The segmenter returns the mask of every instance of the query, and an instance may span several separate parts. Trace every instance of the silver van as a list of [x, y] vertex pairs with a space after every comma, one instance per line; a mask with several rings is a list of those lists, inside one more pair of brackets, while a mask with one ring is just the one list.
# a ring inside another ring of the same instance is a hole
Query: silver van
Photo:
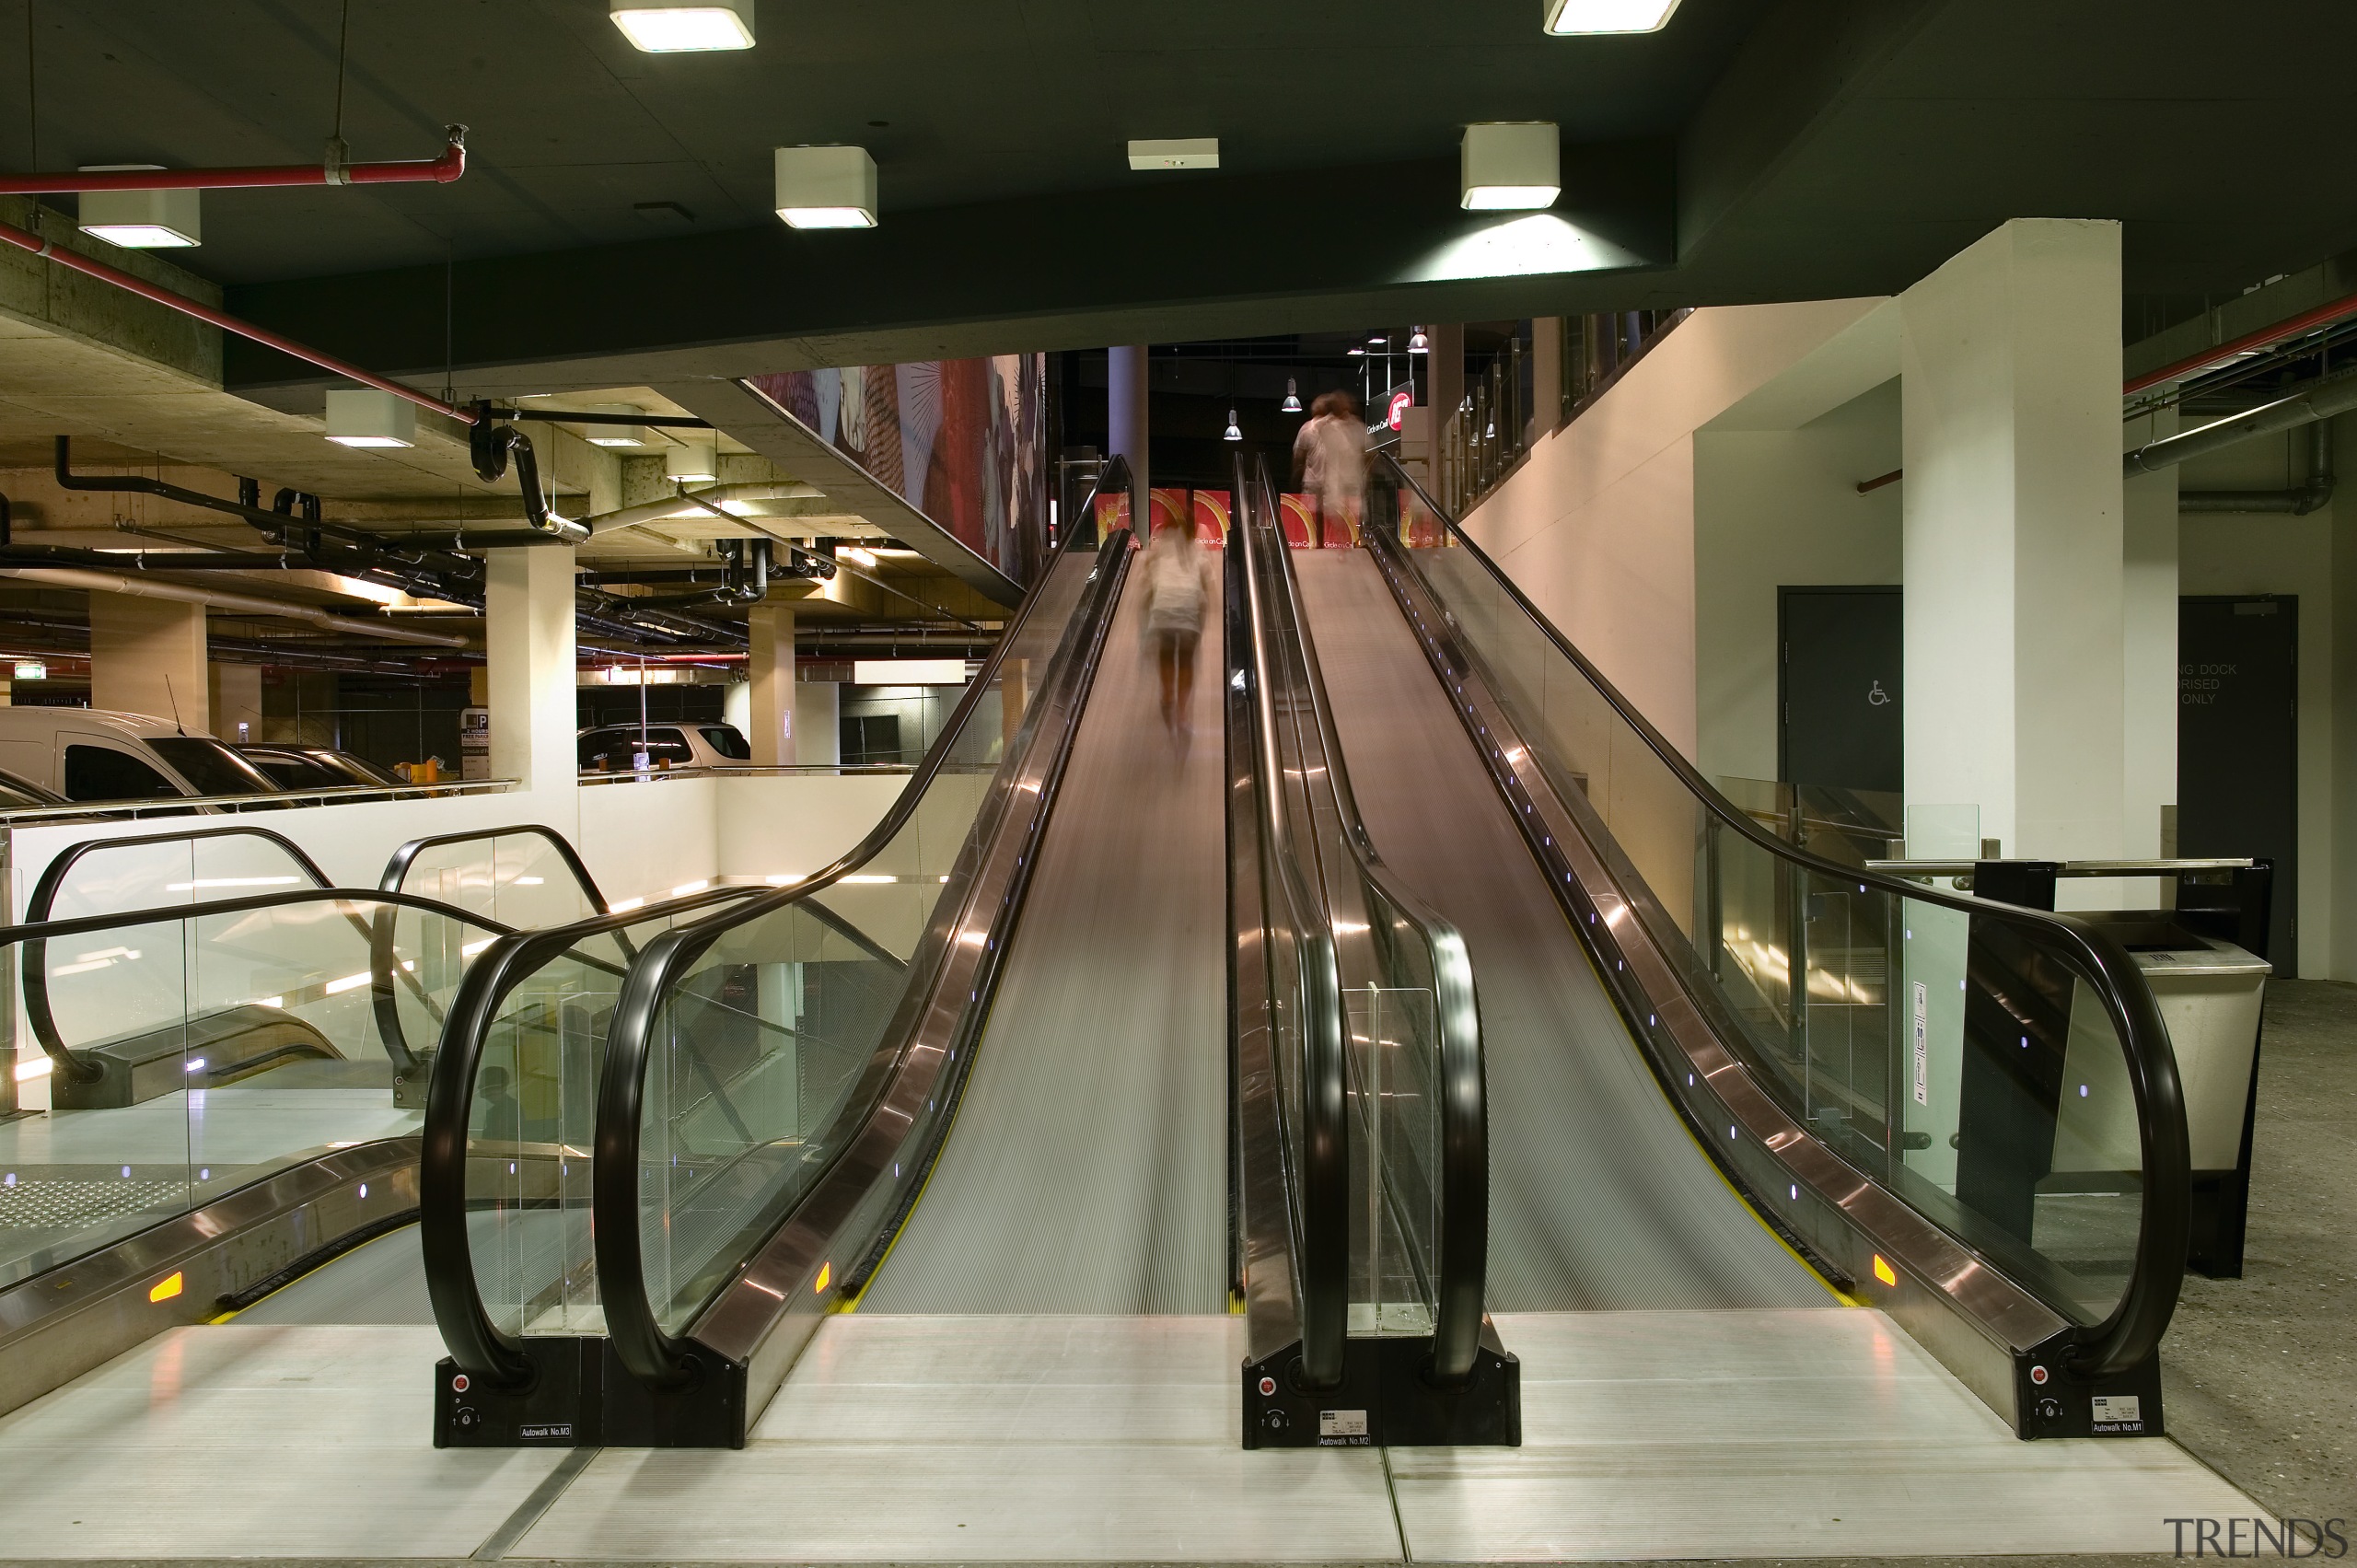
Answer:
[[208, 735], [186, 733], [168, 718], [93, 709], [0, 706], [0, 772], [10, 773], [73, 802], [117, 802], [174, 797], [280, 794], [269, 777], [228, 746]]

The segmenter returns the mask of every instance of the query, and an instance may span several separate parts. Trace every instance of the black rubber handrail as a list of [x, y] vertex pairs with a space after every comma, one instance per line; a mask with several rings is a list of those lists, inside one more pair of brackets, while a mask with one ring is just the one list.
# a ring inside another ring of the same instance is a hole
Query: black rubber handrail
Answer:
[[1240, 558], [1228, 592], [1244, 596], [1251, 638], [1248, 694], [1252, 703], [1254, 769], [1264, 878], [1276, 897], [1263, 899], [1264, 918], [1282, 918], [1292, 930], [1296, 971], [1292, 978], [1303, 1044], [1298, 1093], [1302, 1124], [1287, 1144], [1295, 1211], [1294, 1258], [1302, 1350], [1302, 1380], [1314, 1389], [1336, 1387], [1344, 1376], [1350, 1299], [1350, 1183], [1344, 1012], [1335, 937], [1323, 903], [1310, 889], [1288, 807], [1275, 710], [1276, 689], [1266, 636], [1272, 614], [1261, 600], [1254, 502], [1238, 459], [1236, 476], [1237, 516], [1232, 532]]
[[[467, 1216], [466, 1159], [474, 1086], [487, 1037], [507, 995], [526, 978], [583, 942], [649, 921], [665, 920], [761, 891], [745, 887], [719, 887], [666, 903], [598, 915], [569, 925], [504, 935], [479, 956], [461, 981], [445, 1022], [428, 1087], [420, 1160], [420, 1237], [429, 1295], [436, 1323], [456, 1364], [470, 1375], [505, 1388], [527, 1387], [534, 1374], [519, 1341], [492, 1322], [476, 1285]], [[620, 974], [620, 966], [596, 965]]]
[[1359, 878], [1407, 923], [1426, 951], [1433, 979], [1442, 1133], [1438, 1249], [1432, 1380], [1446, 1386], [1460, 1386], [1475, 1367], [1483, 1319], [1488, 1232], [1489, 1177], [1485, 1076], [1477, 988], [1466, 944], [1453, 923], [1391, 875], [1385, 865], [1359, 810], [1308, 620], [1301, 603], [1291, 555], [1278, 526], [1276, 493], [1263, 458], [1248, 491], [1238, 459], [1238, 493], [1252, 498], [1237, 531], [1264, 519], [1269, 537], [1248, 536], [1244, 547], [1257, 554], [1273, 543], [1272, 576], [1281, 612], [1306, 675], [1302, 692], [1314, 718], [1327, 765], [1325, 786], [1331, 790]]
[[275, 843], [311, 880], [316, 889], [331, 885], [325, 872], [298, 846], [281, 833], [258, 827], [236, 826], [181, 832], [121, 836], [79, 842], [59, 854], [44, 869], [27, 903], [25, 924], [35, 924], [47, 921], [55, 898], [72, 866], [89, 854], [111, 849], [232, 836], [250, 836]]
[[552, 844], [598, 914], [610, 912], [608, 901], [575, 849], [562, 834], [540, 823], [522, 823], [510, 826], [435, 835], [412, 841], [399, 847], [388, 860], [378, 885], [388, 890], [399, 890], [416, 858], [425, 850], [452, 843], [515, 836], [538, 836]]
[[[677, 1388], [693, 1381], [698, 1370], [686, 1339], [664, 1328], [646, 1287], [641, 1228], [640, 1158], [644, 1083], [661, 1006], [689, 966], [728, 930], [798, 904], [851, 874], [888, 846], [908, 824], [997, 678], [1004, 660], [1041, 601], [1064, 556], [1080, 540], [1096, 536], [1095, 503], [1098, 495], [1129, 490], [1127, 460], [1118, 456], [1106, 465], [1055, 550], [889, 812], [860, 842], [819, 873], [714, 920], [670, 931], [650, 941], [627, 975], [610, 1026], [600, 1083], [592, 1177], [596, 1217], [593, 1225], [599, 1288], [609, 1342], [624, 1367], [649, 1388]], [[1117, 528], [1099, 552], [1128, 549], [1130, 529]], [[1110, 615], [1110, 602], [1099, 602], [1095, 613]]]
[[[406, 893], [318, 888], [189, 904], [0, 927], [0, 948], [21, 942], [27, 947], [20, 977], [29, 1026], [55, 1069], [78, 1084], [97, 1083], [104, 1070], [83, 1061], [64, 1041], [55, 1027], [47, 993], [46, 943], [65, 937], [308, 903], [328, 902], [353, 905], [395, 905], [443, 916], [504, 938], [512, 928], [432, 900]], [[347, 912], [362, 935], [370, 935], [370, 926], [359, 915]], [[382, 970], [372, 970], [379, 989], [389, 983]], [[397, 1051], [398, 1040], [387, 1040], [389, 1055]]]
[[[1556, 626], [1388, 452], [1377, 454], [1397, 485], [1412, 493], [1556, 651], [1573, 666], [1712, 819], [1773, 858], [1813, 874], [2016, 928], [2037, 947], [2051, 953], [2093, 985], [2121, 1042], [2138, 1114], [2143, 1193], [2136, 1256], [2128, 1285], [2109, 1316], [2099, 1324], [2073, 1326], [2073, 1368], [2089, 1376], [2114, 1376], [2142, 1364], [2160, 1345], [2181, 1289], [2189, 1237], [2190, 1162], [2182, 1088], [2172, 1045], [2147, 982], [2126, 949], [2101, 929], [2070, 916], [1950, 892], [1814, 855], [1769, 832], [1718, 791]], [[1370, 542], [1399, 568], [1423, 578], [1410, 552], [1384, 528], [1368, 528]], [[1672, 923], [1655, 938], [1690, 947], [1690, 940]]]

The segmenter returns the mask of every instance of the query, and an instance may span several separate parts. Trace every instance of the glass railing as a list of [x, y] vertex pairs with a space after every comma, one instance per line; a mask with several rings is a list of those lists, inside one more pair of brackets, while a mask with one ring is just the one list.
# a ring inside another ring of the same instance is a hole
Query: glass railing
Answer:
[[302, 850], [282, 836], [266, 829], [242, 827], [91, 840], [60, 852], [44, 869], [26, 904], [26, 924], [188, 905], [272, 891], [328, 886], [328, 878]]
[[[972, 894], [979, 854], [1017, 795], [1030, 810], [1042, 784], [1021, 769], [1042, 724], [1070, 725], [1069, 666], [1084, 633], [1100, 636], [1119, 582], [1091, 549], [1064, 547], [1049, 566], [892, 810], [858, 847], [792, 888], [720, 889], [656, 912], [591, 920], [495, 948], [453, 1006], [426, 1121], [421, 1186], [429, 1289], [453, 1361], [490, 1389], [528, 1390], [535, 1379], [533, 1339], [606, 1335], [629, 1370], [651, 1387], [668, 1387], [696, 1316], [825, 1176], [912, 1058], [935, 1066], [987, 1007], [986, 980], [928, 1009], [930, 981], [973, 951], [947, 923]], [[946, 1127], [946, 1095], [923, 1096], [901, 1128], [919, 1139]], [[871, 1176], [888, 1189], [906, 1162], [888, 1161]], [[1126, 532], [1107, 542], [1126, 559]]]
[[386, 890], [408, 892], [470, 912], [517, 929], [553, 928], [605, 912], [607, 900], [572, 845], [555, 831], [535, 823], [422, 838], [401, 846], [390, 858], [378, 884]]
[[620, 986], [631, 960], [653, 936], [762, 890], [724, 887], [651, 908], [510, 936], [470, 952], [471, 979], [447, 999], [423, 1130], [421, 1234], [436, 1314], [454, 1350], [468, 1343], [489, 1368], [522, 1365], [517, 1346], [525, 1338], [596, 1333], [601, 1326], [590, 1225], [598, 1079]]
[[[13, 1023], [6, 1079], [14, 1098], [0, 1124], [0, 1283], [21, 1279], [207, 1203], [238, 1188], [332, 1150], [416, 1132], [420, 1116], [394, 1101], [395, 1060], [382, 1028], [388, 1010], [446, 1005], [461, 971], [451, 957], [481, 948], [504, 931], [459, 912], [386, 895], [300, 890], [203, 902], [180, 911], [66, 920], [0, 931]], [[377, 914], [398, 903], [405, 919], [400, 940], [379, 943]]]
[[[1276, 820], [1313, 902], [1306, 917], [1323, 925], [1336, 975], [1341, 1074], [1349, 1125], [1348, 1320], [1351, 1333], [1431, 1338], [1434, 1381], [1460, 1382], [1472, 1367], [1481, 1330], [1488, 1190], [1484, 1082], [1473, 978], [1461, 936], [1446, 919], [1388, 874], [1360, 818], [1278, 517], [1276, 494], [1264, 466], [1248, 484], [1239, 466], [1236, 583], [1255, 632], [1255, 675], [1277, 767], [1261, 771], [1281, 796]], [[1321, 1093], [1314, 1073], [1322, 1064], [1289, 1038], [1280, 1066], [1304, 1082], [1286, 1100], [1289, 1116], [1299, 1116]], [[1316, 1142], [1306, 1120], [1291, 1132], [1306, 1191], [1321, 1175], [1306, 1156]], [[1322, 1031], [1313, 1011], [1325, 987], [1313, 981], [1300, 988], [1307, 1028], [1293, 1032], [1312, 1039]], [[1302, 949], [1314, 961], [1319, 942]]]
[[1378, 562], [1438, 665], [1479, 679], [1512, 737], [1484, 729], [1464, 682], [1455, 692], [1494, 773], [1544, 788], [1576, 823], [1720, 1040], [1799, 1127], [2073, 1324], [2084, 1368], [2117, 1372], [2151, 1353], [2172, 1311], [2186, 1254], [2186, 1126], [2173, 1055], [2149, 990], [2123, 949], [2084, 922], [1925, 888], [1798, 847], [1711, 785], [1393, 463], [1388, 504], [1440, 517], [1441, 536], [1419, 541], [1397, 526], [1370, 528]]
[[[992, 909], [968, 912], [983, 861], [1010, 809], [1030, 807], [1037, 783], [1010, 788], [1001, 764], [1030, 756], [1043, 722], [1069, 723], [1071, 710], [1041, 701], [1070, 678], [1109, 616], [1118, 575], [1105, 573], [1097, 549], [1062, 545], [1023, 610], [969, 689], [891, 815], [834, 866], [650, 947], [632, 977], [644, 1011], [626, 1013], [607, 1073], [599, 1144], [602, 1182], [612, 1181], [613, 1203], [600, 1206], [599, 1268], [610, 1283], [608, 1327], [625, 1365], [653, 1385], [673, 1378], [688, 1330], [726, 1283], [804, 1200], [870, 1121], [920, 1031], [932, 1055], [946, 1056], [976, 1033], [989, 997], [984, 984], [953, 997], [931, 995], [954, 946], [988, 943]], [[942, 1115], [946, 1094], [929, 1095], [921, 1121]], [[1103, 548], [1125, 556], [1130, 536], [1117, 531]]]

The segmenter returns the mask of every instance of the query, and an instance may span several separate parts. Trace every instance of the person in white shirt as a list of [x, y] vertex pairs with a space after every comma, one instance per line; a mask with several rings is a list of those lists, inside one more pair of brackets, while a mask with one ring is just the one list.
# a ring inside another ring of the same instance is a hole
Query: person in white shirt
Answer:
[[1294, 448], [1295, 475], [1318, 504], [1321, 533], [1330, 539], [1342, 529], [1355, 545], [1364, 512], [1367, 468], [1366, 431], [1354, 400], [1345, 390], [1322, 393], [1312, 403], [1312, 415], [1297, 434]]
[[1175, 737], [1182, 734], [1190, 710], [1195, 664], [1209, 591], [1210, 566], [1190, 527], [1182, 523], [1167, 526], [1155, 533], [1143, 557], [1144, 632], [1159, 664], [1161, 716]]

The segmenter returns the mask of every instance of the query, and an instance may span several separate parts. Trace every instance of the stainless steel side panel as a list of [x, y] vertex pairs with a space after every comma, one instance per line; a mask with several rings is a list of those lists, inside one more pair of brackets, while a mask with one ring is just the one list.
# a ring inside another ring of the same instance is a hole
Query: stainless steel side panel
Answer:
[[0, 1291], [0, 1413], [16, 1409], [170, 1328], [205, 1322], [223, 1315], [220, 1298], [246, 1288], [340, 1238], [417, 1206], [418, 1140], [410, 1137], [372, 1142], [335, 1151], [246, 1186], [205, 1206]]

